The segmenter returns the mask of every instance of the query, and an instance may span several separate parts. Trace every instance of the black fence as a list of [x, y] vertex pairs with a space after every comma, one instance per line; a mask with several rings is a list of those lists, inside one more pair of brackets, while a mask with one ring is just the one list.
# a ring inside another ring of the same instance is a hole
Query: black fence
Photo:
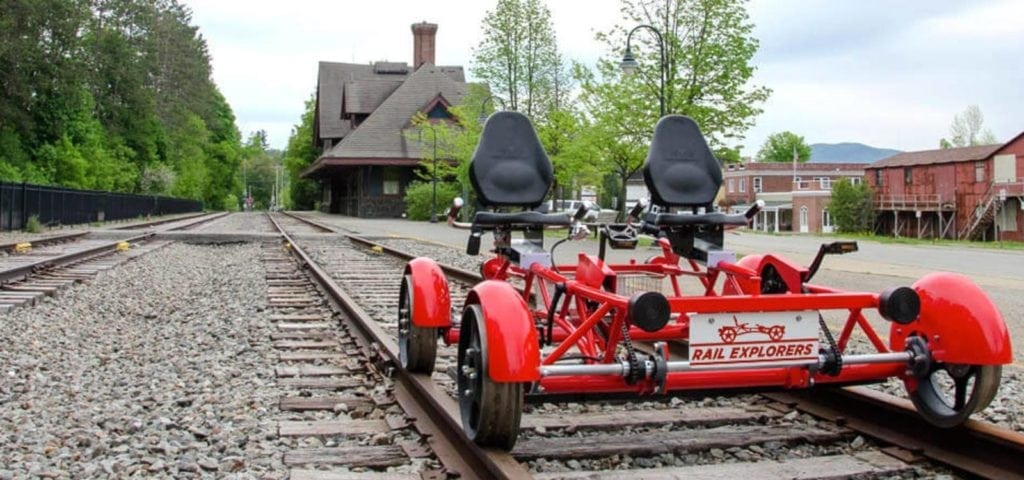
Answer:
[[64, 225], [136, 218], [140, 216], [174, 214], [202, 211], [203, 204], [199, 201], [157, 196], [141, 195], [70, 189], [21, 183], [0, 182], [0, 230], [22, 230], [30, 216], [36, 216], [42, 225]]

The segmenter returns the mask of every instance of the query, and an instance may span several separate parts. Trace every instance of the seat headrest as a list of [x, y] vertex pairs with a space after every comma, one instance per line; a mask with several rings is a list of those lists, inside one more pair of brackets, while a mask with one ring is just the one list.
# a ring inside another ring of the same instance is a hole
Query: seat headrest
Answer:
[[512, 111], [501, 111], [491, 115], [487, 120], [470, 164], [469, 177], [481, 203], [485, 206], [519, 206], [527, 208], [535, 208], [541, 204], [553, 181], [553, 171], [552, 166], [528, 118], [520, 113]]
[[721, 166], [712, 153], [696, 122], [688, 117], [680, 115], [669, 115], [664, 117], [657, 123], [647, 158], [643, 168], [645, 182], [652, 196], [652, 203], [665, 207], [686, 207], [709, 206], [713, 203], [722, 182]]

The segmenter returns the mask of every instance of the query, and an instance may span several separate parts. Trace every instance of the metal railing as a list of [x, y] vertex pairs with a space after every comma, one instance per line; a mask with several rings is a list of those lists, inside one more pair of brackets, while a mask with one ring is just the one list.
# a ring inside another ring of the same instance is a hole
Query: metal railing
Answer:
[[22, 183], [0, 182], [0, 230], [18, 230], [24, 228], [29, 218], [36, 216], [41, 225], [65, 225], [136, 218], [141, 216], [175, 214], [202, 211], [204, 205], [199, 201], [159, 196], [81, 190]]
[[884, 194], [876, 197], [875, 204], [876, 210], [956, 210], [955, 202], [943, 202], [941, 194]]

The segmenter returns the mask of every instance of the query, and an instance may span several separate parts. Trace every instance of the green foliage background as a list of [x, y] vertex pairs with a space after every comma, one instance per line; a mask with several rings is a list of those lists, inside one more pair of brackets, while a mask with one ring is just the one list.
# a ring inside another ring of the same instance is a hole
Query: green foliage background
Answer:
[[853, 185], [848, 178], [843, 178], [835, 183], [828, 209], [832, 216], [835, 224], [839, 231], [845, 233], [871, 233], [875, 216], [873, 204], [873, 193], [869, 186], [864, 183]]
[[0, 97], [0, 179], [90, 189], [179, 196], [204, 201], [208, 208], [234, 207], [242, 189], [239, 171], [244, 153], [232, 110], [213, 82], [206, 42], [192, 23], [191, 11], [176, 0], [6, 0], [0, 3], [0, 76], [3, 80], [3, 93]]
[[805, 142], [804, 137], [788, 131], [773, 133], [766, 140], [757, 154], [757, 158], [759, 162], [774, 162], [779, 163], [792, 162], [794, 157], [795, 151], [800, 163], [810, 161], [811, 149]]

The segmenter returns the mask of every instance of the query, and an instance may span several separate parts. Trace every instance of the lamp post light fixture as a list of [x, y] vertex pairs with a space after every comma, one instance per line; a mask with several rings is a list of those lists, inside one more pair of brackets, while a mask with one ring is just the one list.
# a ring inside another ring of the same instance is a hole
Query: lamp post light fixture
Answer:
[[648, 29], [654, 33], [657, 39], [660, 53], [660, 94], [659, 98], [660, 104], [660, 116], [664, 117], [666, 113], [665, 100], [665, 87], [667, 72], [667, 66], [665, 52], [665, 45], [663, 37], [660, 31], [653, 26], [646, 24], [642, 24], [633, 28], [627, 36], [626, 49], [625, 53], [621, 62], [620, 67], [624, 74], [629, 75], [633, 73], [639, 68], [639, 64], [633, 55], [631, 49], [631, 38], [636, 31], [642, 28]]
[[486, 113], [486, 104], [491, 101], [492, 107], [495, 100], [501, 105], [502, 110], [506, 109], [505, 103], [501, 98], [491, 94], [484, 99], [481, 103], [479, 115], [479, 123], [481, 124], [485, 123], [488, 117]]

